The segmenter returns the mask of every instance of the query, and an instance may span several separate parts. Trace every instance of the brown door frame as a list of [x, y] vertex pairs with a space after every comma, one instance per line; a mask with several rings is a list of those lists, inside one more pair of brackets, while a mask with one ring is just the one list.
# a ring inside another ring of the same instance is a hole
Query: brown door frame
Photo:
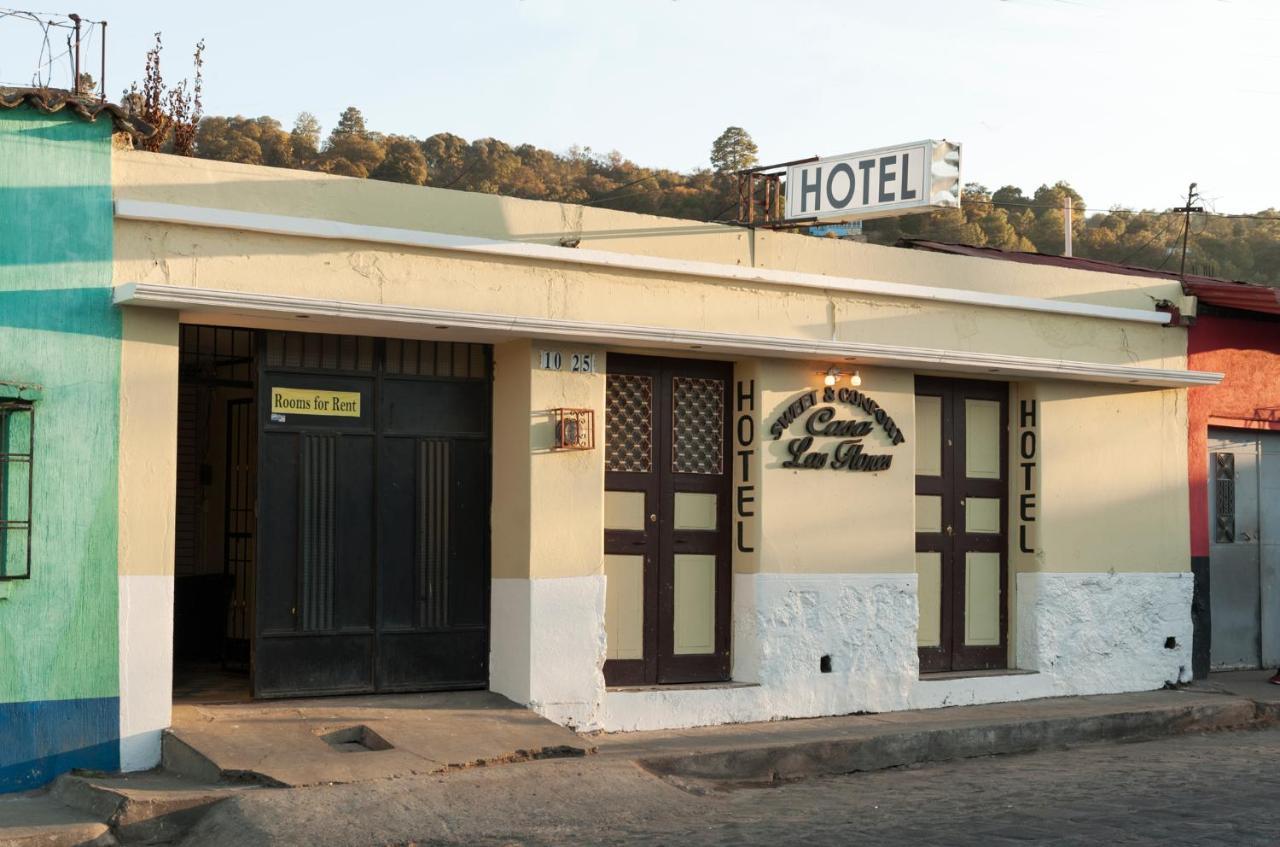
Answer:
[[[605, 490], [644, 492], [646, 500], [644, 531], [605, 530], [605, 554], [645, 555], [643, 633], [645, 658], [637, 660], [608, 660], [603, 670], [607, 685], [629, 685], [728, 681], [730, 665], [732, 563], [730, 505], [730, 413], [732, 370], [731, 363], [615, 354], [607, 356], [608, 374], [628, 374], [651, 377], [653, 387], [651, 431], [652, 469], [649, 473], [605, 471]], [[721, 473], [717, 475], [677, 473], [672, 470], [674, 431], [673, 380], [678, 377], [717, 379], [723, 383]], [[674, 556], [680, 554], [708, 554], [716, 556], [715, 593], [715, 651], [705, 655], [675, 655], [674, 649]], [[674, 530], [674, 502], [676, 492], [717, 493], [717, 530]]]
[[[915, 395], [941, 397], [942, 476], [934, 477], [916, 476], [915, 492], [920, 495], [942, 496], [941, 533], [916, 533], [916, 551], [941, 553], [941, 593], [942, 601], [939, 646], [918, 648], [921, 673], [1007, 668], [1008, 661], [1008, 606], [1009, 590], [1008, 557], [1009, 387], [1008, 383], [929, 377], [916, 377]], [[969, 552], [998, 552], [1000, 559], [1000, 644], [988, 646], [966, 646], [964, 642], [964, 580], [965, 554]], [[999, 480], [968, 479], [964, 462], [966, 437], [963, 401], [969, 399], [999, 401], [1001, 429]], [[965, 499], [970, 496], [1000, 499], [1000, 534], [965, 533]]]

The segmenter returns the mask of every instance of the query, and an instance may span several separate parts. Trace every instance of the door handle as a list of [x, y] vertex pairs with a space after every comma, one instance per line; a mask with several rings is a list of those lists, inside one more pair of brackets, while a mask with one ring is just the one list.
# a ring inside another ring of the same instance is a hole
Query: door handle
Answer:
[[650, 523], [656, 523], [657, 521], [657, 516], [654, 512], [649, 515], [649, 519]]
[[945, 526], [945, 534], [949, 537], [954, 535], [953, 527], [950, 525]]

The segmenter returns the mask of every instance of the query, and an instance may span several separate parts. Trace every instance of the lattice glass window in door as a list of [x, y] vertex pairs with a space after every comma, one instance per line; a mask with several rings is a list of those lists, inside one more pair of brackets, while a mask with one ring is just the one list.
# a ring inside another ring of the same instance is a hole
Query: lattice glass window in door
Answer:
[[647, 473], [652, 471], [653, 378], [647, 376], [624, 374], [609, 374], [606, 383], [606, 426], [605, 449], [606, 471]]
[[672, 471], [678, 473], [707, 474], [721, 474], [723, 469], [724, 407], [725, 382], [718, 379], [675, 377], [673, 381], [673, 412]]

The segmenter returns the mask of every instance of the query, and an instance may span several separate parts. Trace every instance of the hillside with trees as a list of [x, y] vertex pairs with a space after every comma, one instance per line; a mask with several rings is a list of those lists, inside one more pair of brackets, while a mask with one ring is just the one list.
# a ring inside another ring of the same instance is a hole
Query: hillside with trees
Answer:
[[[320, 171], [341, 175], [578, 204], [697, 220], [731, 220], [737, 209], [731, 171], [757, 164], [757, 147], [744, 128], [730, 127], [711, 143], [709, 166], [687, 172], [643, 167], [614, 150], [604, 154], [582, 146], [558, 153], [528, 144], [513, 145], [494, 138], [468, 140], [446, 131], [423, 139], [371, 130], [359, 109], [349, 106], [325, 135], [316, 116], [303, 112], [288, 130], [274, 117], [203, 117], [195, 134], [194, 155], [226, 161]], [[1055, 254], [1063, 249], [1063, 201], [1072, 198], [1074, 255], [1175, 271], [1181, 255], [1182, 215], [1166, 210], [1093, 210], [1071, 186], [1058, 181], [1027, 194], [1014, 185], [991, 190], [979, 184], [966, 184], [961, 209], [867, 221], [864, 234], [872, 243], [891, 244], [904, 237]], [[1280, 285], [1280, 211], [1269, 209], [1250, 216], [1193, 215], [1189, 239], [1188, 272]]]

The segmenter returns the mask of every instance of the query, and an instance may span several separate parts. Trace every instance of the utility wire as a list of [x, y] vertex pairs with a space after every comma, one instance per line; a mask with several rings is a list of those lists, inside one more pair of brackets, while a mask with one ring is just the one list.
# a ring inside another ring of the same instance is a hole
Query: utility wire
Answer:
[[[962, 195], [961, 204], [988, 205], [1001, 207], [1009, 206], [1032, 209], [1059, 210], [1063, 207], [1058, 204], [1040, 204], [1011, 201], [1000, 201], [964, 198]], [[1177, 211], [1139, 210], [1120, 208], [1081, 207], [1077, 205], [1072, 208], [1077, 211], [1110, 213], [1125, 212], [1132, 214], [1173, 215], [1180, 216], [1184, 213]], [[1280, 211], [1273, 215], [1238, 213], [1219, 213], [1206, 211], [1197, 214], [1228, 219], [1247, 219], [1280, 222]]]
[[1150, 246], [1153, 242], [1167, 234], [1171, 223], [1173, 219], [1166, 218], [1162, 223], [1157, 232], [1154, 226], [1152, 235], [1142, 244], [1124, 258], [1118, 261], [1118, 264], [1127, 264], [1134, 258]]

